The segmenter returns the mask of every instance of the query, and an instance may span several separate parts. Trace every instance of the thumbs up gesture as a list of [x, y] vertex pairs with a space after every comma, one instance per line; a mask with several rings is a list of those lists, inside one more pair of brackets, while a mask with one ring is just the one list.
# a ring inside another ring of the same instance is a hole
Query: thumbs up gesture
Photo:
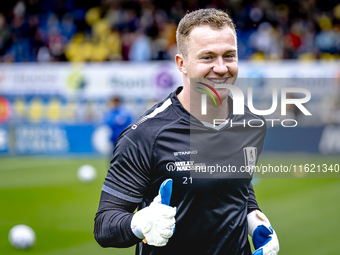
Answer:
[[161, 185], [159, 190], [159, 194], [155, 197], [152, 203], [147, 207], [140, 210], [135, 213], [132, 219], [131, 223], [131, 227], [133, 232], [138, 238], [143, 239], [143, 242], [149, 245], [158, 246], [165, 246], [170, 238], [173, 234], [175, 227], [175, 223], [176, 207], [169, 207], [172, 191], [172, 185], [173, 181], [170, 179], [166, 179]]

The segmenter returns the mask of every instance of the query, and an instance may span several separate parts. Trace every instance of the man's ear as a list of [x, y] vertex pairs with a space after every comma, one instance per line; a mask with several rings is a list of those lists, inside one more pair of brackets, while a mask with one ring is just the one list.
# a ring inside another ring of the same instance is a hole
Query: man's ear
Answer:
[[185, 76], [187, 73], [187, 71], [184, 63], [184, 59], [182, 54], [177, 54], [175, 58], [176, 63], [177, 67], [181, 73], [182, 72]]

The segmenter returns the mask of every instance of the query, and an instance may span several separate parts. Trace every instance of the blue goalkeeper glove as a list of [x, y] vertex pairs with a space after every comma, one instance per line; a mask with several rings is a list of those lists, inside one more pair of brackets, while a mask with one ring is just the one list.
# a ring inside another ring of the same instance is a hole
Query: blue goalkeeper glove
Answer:
[[279, 251], [279, 244], [277, 236], [270, 223], [266, 216], [262, 212], [255, 210], [247, 215], [248, 225], [248, 233], [252, 238], [255, 249], [256, 249], [252, 255], [277, 255]]
[[155, 197], [152, 203], [147, 207], [140, 210], [136, 212], [132, 218], [131, 223], [131, 228], [133, 232], [138, 238], [143, 239], [143, 242], [155, 246], [165, 246], [170, 238], [173, 234], [175, 227], [175, 222], [176, 208], [169, 206], [171, 197], [172, 189], [172, 185], [173, 181], [170, 179], [166, 179], [161, 185], [159, 190], [159, 194]]

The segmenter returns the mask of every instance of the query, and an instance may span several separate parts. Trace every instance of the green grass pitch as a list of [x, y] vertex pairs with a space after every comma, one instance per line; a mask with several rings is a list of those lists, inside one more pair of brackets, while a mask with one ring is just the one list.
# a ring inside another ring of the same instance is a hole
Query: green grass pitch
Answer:
[[[0, 254], [43, 254], [47, 255], [90, 254], [117, 254], [121, 255], [134, 254], [134, 247], [127, 249], [103, 249], [95, 241], [93, 237], [93, 221], [98, 205], [101, 187], [107, 171], [108, 165], [107, 159], [99, 158], [23, 157], [0, 157]], [[280, 255], [299, 255], [303, 254], [314, 255], [331, 255], [339, 254], [339, 246], [338, 241], [340, 225], [339, 213], [340, 209], [340, 178], [334, 179], [288, 179], [263, 178], [258, 180], [254, 187], [260, 207], [270, 220], [279, 237], [280, 245]], [[316, 155], [284, 154], [262, 155], [260, 163], [284, 164], [297, 163], [315, 163], [340, 164], [340, 157], [327, 157]], [[8, 232], [15, 224], [27, 224], [35, 230], [37, 237], [36, 245], [27, 251], [16, 250], [8, 243]], [[77, 168], [84, 164], [91, 164], [99, 171], [95, 182], [88, 184], [83, 184], [77, 180]]]

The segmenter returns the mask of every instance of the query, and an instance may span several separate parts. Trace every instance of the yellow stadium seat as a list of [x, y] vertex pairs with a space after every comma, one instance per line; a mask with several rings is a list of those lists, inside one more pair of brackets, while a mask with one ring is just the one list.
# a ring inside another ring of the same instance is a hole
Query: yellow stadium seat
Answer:
[[35, 122], [40, 122], [43, 117], [43, 104], [41, 100], [37, 98], [35, 99], [33, 99], [30, 103], [30, 107], [28, 116], [30, 121]]
[[60, 100], [56, 99], [51, 99], [47, 107], [47, 117], [50, 122], [56, 122], [60, 121], [61, 113], [61, 104]]

